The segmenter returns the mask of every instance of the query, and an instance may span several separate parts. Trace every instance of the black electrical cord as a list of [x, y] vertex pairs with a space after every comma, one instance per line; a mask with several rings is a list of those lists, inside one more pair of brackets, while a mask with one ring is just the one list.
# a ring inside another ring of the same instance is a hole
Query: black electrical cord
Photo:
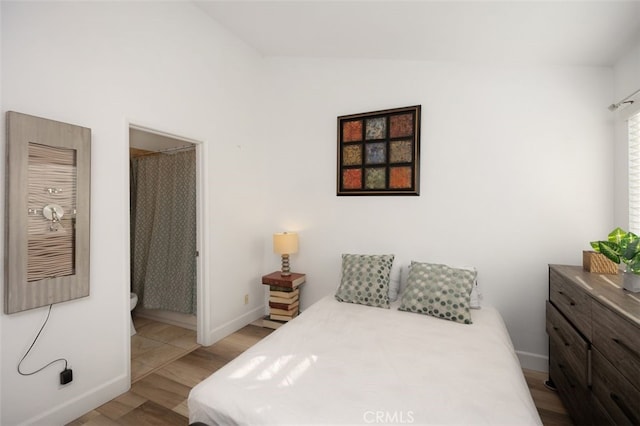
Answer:
[[47, 364], [39, 369], [32, 372], [26, 373], [21, 371], [20, 368], [21, 364], [28, 355], [35, 344], [40, 335], [48, 321], [53, 305], [51, 304], [48, 311], [47, 316], [43, 324], [29, 348], [24, 355], [17, 366], [17, 370], [20, 375], [25, 376], [29, 376], [37, 373], [43, 370], [53, 364], [59, 361], [64, 361], [65, 365], [65, 371], [67, 368], [67, 360], [63, 358], [57, 359]]

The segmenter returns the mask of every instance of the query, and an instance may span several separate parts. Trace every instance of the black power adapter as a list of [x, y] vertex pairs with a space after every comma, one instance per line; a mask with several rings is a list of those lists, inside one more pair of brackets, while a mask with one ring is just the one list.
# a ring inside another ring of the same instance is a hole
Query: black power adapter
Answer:
[[60, 383], [61, 385], [65, 385], [69, 383], [73, 380], [73, 374], [71, 369], [65, 368], [60, 374]]

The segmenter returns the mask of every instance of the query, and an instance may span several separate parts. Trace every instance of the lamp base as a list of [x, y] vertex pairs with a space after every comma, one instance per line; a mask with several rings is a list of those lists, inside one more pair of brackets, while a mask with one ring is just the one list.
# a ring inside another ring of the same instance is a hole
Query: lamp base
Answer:
[[291, 275], [289, 261], [289, 254], [282, 254], [282, 261], [281, 276], [289, 276]]

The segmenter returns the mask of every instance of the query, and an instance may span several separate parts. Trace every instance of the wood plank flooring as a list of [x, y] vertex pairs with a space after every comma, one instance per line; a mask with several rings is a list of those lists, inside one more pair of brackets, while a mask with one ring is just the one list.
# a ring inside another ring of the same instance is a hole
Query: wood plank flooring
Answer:
[[570, 426], [574, 424], [556, 392], [550, 390], [543, 384], [548, 378], [548, 374], [546, 373], [523, 369], [523, 373], [535, 404], [544, 426]]
[[[273, 331], [254, 325], [249, 325], [208, 347], [195, 346], [195, 336], [167, 325], [147, 320], [136, 319], [135, 323], [138, 334], [132, 338], [132, 371], [133, 383], [129, 391], [68, 424], [70, 426], [110, 426], [114, 425], [149, 426], [165, 426], [188, 425], [188, 415], [187, 398], [191, 388]], [[544, 387], [547, 374], [524, 369], [525, 377], [544, 426], [568, 426], [573, 424], [556, 393]], [[156, 344], [160, 341], [168, 346], [180, 348], [184, 353], [180, 354], [174, 349]]]

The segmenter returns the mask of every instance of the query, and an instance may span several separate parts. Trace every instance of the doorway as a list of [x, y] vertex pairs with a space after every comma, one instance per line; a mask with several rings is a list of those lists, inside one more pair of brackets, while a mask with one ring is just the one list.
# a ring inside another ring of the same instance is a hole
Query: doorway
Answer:
[[[200, 167], [201, 144], [196, 141], [135, 125], [129, 124], [130, 178], [130, 269], [130, 290], [137, 295], [138, 302], [131, 314], [158, 322], [197, 331], [200, 337], [200, 314], [202, 267], [199, 256], [202, 231], [202, 217], [200, 197], [202, 187]], [[144, 179], [151, 183], [142, 184]], [[158, 196], [158, 201], [150, 198]], [[189, 186], [184, 187], [186, 180]]]

